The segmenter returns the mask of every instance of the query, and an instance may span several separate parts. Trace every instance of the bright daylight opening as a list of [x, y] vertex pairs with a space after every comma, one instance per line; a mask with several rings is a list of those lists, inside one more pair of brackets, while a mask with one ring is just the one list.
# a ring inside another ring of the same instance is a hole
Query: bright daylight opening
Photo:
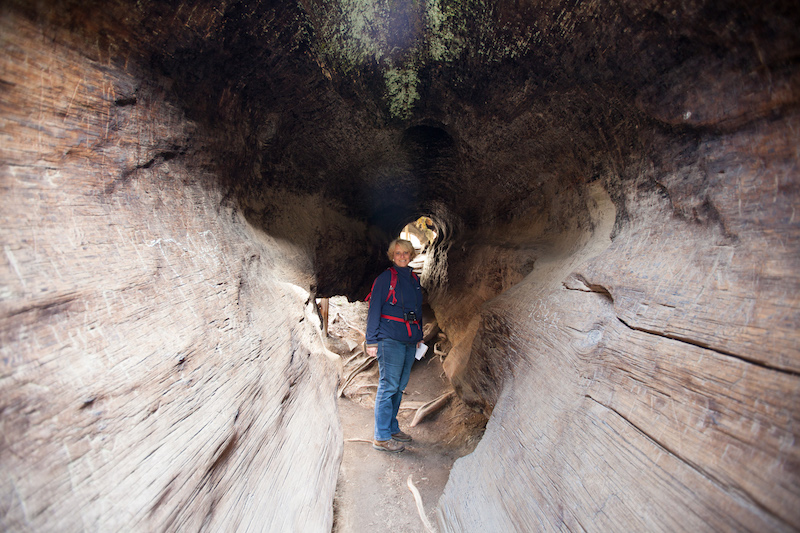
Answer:
[[417, 255], [410, 265], [415, 272], [421, 273], [427, 254], [428, 249], [434, 242], [438, 235], [434, 222], [429, 216], [421, 216], [404, 227], [399, 236], [401, 238], [410, 241], [416, 250]]

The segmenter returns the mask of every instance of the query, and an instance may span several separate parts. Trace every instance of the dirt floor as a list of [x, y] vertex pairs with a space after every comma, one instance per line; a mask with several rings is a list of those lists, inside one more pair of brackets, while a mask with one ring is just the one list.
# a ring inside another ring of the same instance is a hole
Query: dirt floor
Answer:
[[[334, 533], [357, 533], [376, 530], [415, 533], [426, 531], [413, 495], [406, 482], [410, 476], [419, 493], [429, 522], [435, 526], [435, 509], [447, 481], [452, 464], [458, 458], [470, 453], [477, 444], [485, 426], [485, 419], [467, 408], [455, 397], [451, 398], [443, 409], [419, 422], [415, 427], [409, 427], [419, 407], [453, 389], [442, 369], [442, 358], [430, 349], [423, 359], [415, 362], [398, 418], [402, 429], [414, 437], [404, 452], [396, 453], [383, 452], [372, 449], [374, 398], [378, 380], [377, 363], [358, 373], [347, 385], [339, 401], [339, 412], [343, 430], [344, 452], [334, 504]], [[367, 307], [364, 303], [347, 303], [344, 298], [331, 298], [329, 306], [328, 347], [342, 357], [341, 387], [356, 368], [367, 362], [362, 346]]]

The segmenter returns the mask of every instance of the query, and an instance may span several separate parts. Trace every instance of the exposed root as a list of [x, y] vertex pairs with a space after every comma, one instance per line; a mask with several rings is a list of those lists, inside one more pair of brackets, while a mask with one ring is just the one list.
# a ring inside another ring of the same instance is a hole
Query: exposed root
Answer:
[[409, 475], [407, 482], [408, 487], [414, 497], [420, 518], [427, 533], [436, 533], [436, 530], [427, 518], [421, 496], [418, 490], [415, 486], [412, 480], [412, 475]]
[[342, 396], [345, 389], [352, 381], [355, 377], [357, 375], [367, 369], [375, 363], [377, 359], [372, 357], [368, 357], [368, 358], [357, 366], [350, 374], [346, 379], [343, 384], [338, 393], [338, 397]]
[[427, 403], [418, 409], [409, 427], [413, 427], [426, 418], [442, 409], [447, 404], [449, 400], [456, 392], [452, 390]]
[[348, 438], [350, 439], [346, 439], [345, 442], [359, 442], [370, 443], [370, 445], [373, 441], [372, 439], [352, 438]]
[[346, 366], [360, 355], [363, 355], [363, 350], [359, 350], [356, 352], [350, 357], [345, 362], [343, 366]]
[[423, 342], [429, 345], [432, 339], [437, 338], [442, 334], [437, 322], [434, 322], [430, 324], [425, 324], [423, 334]]
[[433, 353], [437, 356], [442, 364], [450, 351], [450, 343], [444, 333], [439, 333], [437, 338], [439, 339], [433, 344]]
[[361, 391], [366, 389], [368, 390], [373, 388], [377, 390], [378, 386], [377, 384], [364, 384], [354, 388], [356, 389], [350, 392], [351, 396], [353, 395], [357, 395], [361, 394]]
[[339, 319], [343, 321], [345, 325], [354, 330], [358, 332], [361, 336], [365, 337], [366, 336], [364, 331], [363, 331], [357, 327], [351, 324], [347, 321], [342, 314], [338, 314], [336, 319]]
[[403, 401], [400, 406], [399, 410], [415, 410], [415, 411], [424, 406], [428, 402], [414, 401], [409, 400], [407, 401]]
[[348, 350], [351, 352], [362, 343], [358, 342], [345, 338], [344, 341], [347, 345], [348, 346]]
[[436, 355], [443, 359], [447, 354], [448, 353], [444, 351], [439, 348], [439, 343], [437, 342], [434, 346], [434, 351], [435, 355]]

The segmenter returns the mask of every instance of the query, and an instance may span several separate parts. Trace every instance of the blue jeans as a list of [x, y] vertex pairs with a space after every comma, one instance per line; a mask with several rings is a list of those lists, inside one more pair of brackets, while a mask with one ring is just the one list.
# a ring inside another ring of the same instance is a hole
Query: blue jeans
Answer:
[[385, 339], [378, 342], [379, 383], [376, 395], [375, 410], [375, 425], [374, 436], [375, 440], [382, 441], [391, 440], [391, 435], [400, 431], [397, 418], [403, 392], [408, 383], [411, 369], [415, 359], [416, 343], [406, 343], [389, 339]]

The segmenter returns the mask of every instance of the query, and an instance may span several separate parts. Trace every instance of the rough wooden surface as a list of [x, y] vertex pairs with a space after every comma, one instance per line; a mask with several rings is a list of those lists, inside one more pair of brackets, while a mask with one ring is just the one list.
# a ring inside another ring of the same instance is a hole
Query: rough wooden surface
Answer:
[[0, 5], [0, 140], [3, 244], [0, 256], [0, 467], [2, 527], [14, 530], [326, 530], [341, 445], [335, 414], [335, 371], [318, 341], [313, 296], [363, 297], [385, 262], [385, 243], [421, 213], [435, 221], [439, 235], [422, 279], [451, 348], [443, 365], [462, 403], [493, 417], [477, 452], [457, 463], [438, 510], [441, 530], [799, 530], [798, 480], [798, 227], [798, 24], [798, 2], [637, 1], [413, 2], [394, 12], [359, 2], [67, 1], [8, 0]]
[[[701, 142], [691, 158], [673, 158], [667, 168], [653, 168], [651, 176], [663, 186], [664, 194], [645, 193], [636, 185], [627, 190], [626, 217], [611, 241], [607, 216], [593, 217], [591, 237], [566, 257], [550, 256], [550, 263], [533, 269], [523, 282], [482, 306], [474, 335], [459, 364], [450, 364], [456, 389], [467, 390], [478, 406], [493, 413], [485, 437], [473, 455], [456, 462], [438, 512], [441, 531], [520, 530], [791, 531], [800, 527], [800, 428], [800, 353], [798, 289], [800, 227], [796, 222], [798, 116], [790, 116]], [[692, 190], [679, 178], [703, 168], [709, 179]]]
[[[194, 125], [158, 94], [115, 65], [92, 60], [54, 34], [6, 13], [0, 19], [0, 110], [3, 140], [0, 149], [2, 252], [0, 259], [0, 529], [7, 531], [329, 531], [332, 523], [332, 501], [342, 446], [335, 402], [336, 369], [327, 359], [319, 337], [319, 322], [307, 289], [276, 278], [276, 263], [291, 268], [291, 249], [257, 231], [224, 202], [204, 162], [203, 137]], [[310, 278], [295, 264], [300, 282]]]

